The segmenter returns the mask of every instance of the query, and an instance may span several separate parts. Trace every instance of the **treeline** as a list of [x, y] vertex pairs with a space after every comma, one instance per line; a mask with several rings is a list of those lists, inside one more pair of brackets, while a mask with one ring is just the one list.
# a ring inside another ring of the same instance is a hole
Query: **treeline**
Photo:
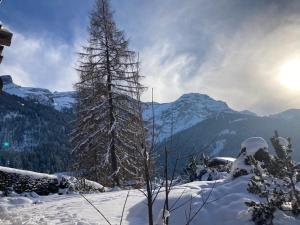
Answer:
[[65, 171], [69, 169], [70, 161], [70, 148], [66, 146], [58, 147], [60, 146], [53, 146], [51, 144], [47, 145], [42, 145], [37, 147], [30, 151], [24, 151], [20, 152], [16, 151], [9, 151], [5, 150], [1, 151], [0, 156], [0, 165], [9, 167], [16, 168], [33, 171], [47, 173], [51, 174], [57, 172]]
[[69, 158], [70, 160], [70, 146], [68, 140], [71, 127], [71, 122], [74, 116], [72, 111], [59, 112], [51, 107], [39, 104], [33, 101], [30, 101], [4, 93], [0, 97], [0, 156], [0, 164], [4, 166], [8, 166], [40, 172], [51, 172], [63, 171], [67, 169]]

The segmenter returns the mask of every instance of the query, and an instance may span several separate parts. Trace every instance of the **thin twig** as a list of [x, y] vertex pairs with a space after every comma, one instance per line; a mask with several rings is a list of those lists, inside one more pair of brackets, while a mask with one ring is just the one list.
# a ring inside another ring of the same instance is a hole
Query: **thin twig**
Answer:
[[187, 225], [191, 224], [190, 223], [197, 215], [206, 204], [212, 193], [215, 187], [216, 183], [216, 181], [215, 181], [212, 188], [209, 193], [205, 200], [201, 206], [199, 208], [194, 214], [188, 221], [186, 224]]
[[94, 208], [101, 216], [102, 216], [109, 225], [112, 225], [109, 221], [99, 209], [92, 203], [81, 193], [78, 193]]
[[[190, 199], [185, 201], [184, 202], [173, 209], [172, 209], [171, 213], [172, 212], [182, 207], [188, 203], [189, 201], [190, 203]], [[193, 198], [197, 197], [196, 196], [196, 195], [192, 197]]]
[[189, 212], [189, 217], [188, 217], [190, 220], [191, 216], [192, 208], [193, 198], [191, 194], [190, 199]]
[[154, 203], [156, 199], [157, 198], [159, 193], [164, 192], [162, 191], [161, 190], [163, 186], [163, 183], [161, 183], [158, 189], [155, 189], [153, 193], [154, 199], [153, 197], [152, 203]]
[[182, 197], [184, 193], [186, 190], [187, 189], [184, 189], [181, 194], [171, 206], [170, 209], [171, 212], [173, 209], [173, 207], [175, 207], [177, 203]]
[[127, 193], [125, 201], [123, 206], [121, 218], [120, 223], [120, 225], [122, 225], [122, 222], [125, 209], [127, 201], [129, 196], [130, 190], [128, 190], [128, 193]]

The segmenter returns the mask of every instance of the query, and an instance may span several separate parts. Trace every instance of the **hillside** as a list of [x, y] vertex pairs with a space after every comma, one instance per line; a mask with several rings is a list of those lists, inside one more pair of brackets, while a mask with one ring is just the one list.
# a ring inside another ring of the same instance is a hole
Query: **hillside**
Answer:
[[[296, 160], [300, 160], [300, 152], [296, 150], [300, 148], [300, 120], [296, 119], [292, 119], [288, 120], [277, 117], [261, 117], [238, 113], [222, 113], [203, 121], [190, 128], [187, 129], [176, 134], [166, 142], [167, 146], [171, 147], [172, 151], [177, 154], [178, 153], [182, 156], [187, 156], [191, 154], [195, 154], [199, 156], [203, 153], [210, 156], [227, 156], [236, 157], [238, 153], [237, 151], [240, 147], [240, 143], [246, 138], [252, 136], [259, 136], [269, 141], [275, 130], [278, 130], [283, 136], [290, 137], [293, 139], [294, 156]], [[158, 145], [158, 149], [164, 149], [165, 143]], [[298, 118], [300, 113], [294, 117]]]
[[61, 112], [54, 109], [53, 107], [39, 104], [34, 101], [3, 93], [0, 97], [0, 140], [1, 144], [0, 149], [0, 164], [20, 168], [43, 172], [54, 172], [64, 170], [67, 168], [69, 159], [70, 147], [68, 141], [70, 129], [70, 122], [73, 118], [73, 114], [67, 111]]

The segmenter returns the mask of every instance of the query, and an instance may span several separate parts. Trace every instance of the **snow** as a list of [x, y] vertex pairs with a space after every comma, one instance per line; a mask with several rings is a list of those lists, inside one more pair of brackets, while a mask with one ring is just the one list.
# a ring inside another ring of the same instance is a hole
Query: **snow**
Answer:
[[56, 109], [60, 111], [72, 108], [75, 103], [75, 92], [55, 92], [53, 93], [47, 89], [39, 88], [26, 87], [22, 87], [13, 83], [11, 76], [7, 75], [5, 76], [0, 76], [2, 77], [4, 81], [4, 85], [3, 90], [4, 91], [9, 94], [17, 96], [23, 98], [35, 101], [38, 103], [43, 104], [48, 106], [52, 106]]
[[2, 171], [8, 173], [21, 174], [19, 175], [29, 176], [34, 179], [39, 179], [43, 178], [56, 179], [57, 177], [56, 175], [52, 175], [41, 173], [34, 172], [30, 171], [22, 170], [6, 167], [4, 167], [0, 166], [0, 171]]
[[218, 136], [231, 135], [236, 135], [237, 134], [236, 131], [227, 129], [225, 129], [221, 131]]
[[300, 190], [300, 182], [297, 182], [295, 185], [296, 188], [299, 192]]
[[[192, 198], [192, 216], [201, 206], [203, 201], [207, 199], [207, 203], [191, 223], [191, 225], [242, 225], [254, 225], [251, 221], [251, 213], [243, 202], [248, 201], [259, 201], [258, 197], [247, 192], [247, 185], [251, 175], [246, 175], [233, 180], [230, 177], [216, 181], [198, 181], [179, 186], [174, 187], [170, 194], [170, 206], [172, 207], [181, 194], [182, 196], [173, 209], [183, 204], [183, 206], [173, 211], [170, 208], [169, 213], [170, 224], [175, 225], [184, 225], [186, 222], [185, 213], [189, 210], [191, 196]], [[57, 224], [71, 225], [75, 224], [96, 225], [103, 225], [107, 223], [104, 220], [79, 194], [65, 195], [55, 195], [39, 197], [39, 204], [35, 203], [34, 199], [22, 197], [4, 197], [0, 198], [0, 220], [2, 225], [15, 224], [28, 224], [32, 225]], [[121, 214], [127, 191], [117, 191], [97, 194], [89, 194], [83, 195], [91, 202], [108, 218], [113, 225], [119, 224]], [[131, 190], [130, 192], [123, 219], [124, 225], [147, 225], [147, 213], [144, 194], [137, 190]], [[154, 207], [154, 217], [156, 222], [162, 222], [159, 215], [163, 210], [163, 205], [164, 193], [162, 192], [158, 197]], [[300, 221], [281, 213], [280, 215], [288, 220], [276, 219], [274, 225], [288, 225], [290, 221], [294, 220], [294, 224]]]
[[[174, 211], [170, 210], [170, 224], [177, 225], [182, 225], [186, 223], [185, 214], [185, 210], [189, 210], [189, 199], [193, 196], [192, 207], [192, 215], [202, 205], [202, 201], [208, 198], [211, 191], [212, 191], [207, 204], [194, 219], [190, 225], [212, 225], [238, 225], [242, 224], [249, 225], [253, 223], [249, 221], [252, 216], [243, 202], [251, 199], [256, 200], [255, 196], [246, 191], [249, 175], [232, 181], [231, 178], [216, 181], [200, 181], [174, 187], [170, 195], [170, 206], [172, 206], [182, 193], [181, 199], [177, 202], [176, 207], [186, 202], [188, 203]], [[72, 225], [75, 224], [95, 224], [101, 225], [106, 224], [103, 218], [78, 194], [70, 195], [52, 195], [39, 198], [40, 203], [36, 204], [30, 199], [24, 202], [24, 197], [2, 197], [0, 200], [0, 220], [2, 225], [15, 224], [31, 224], [29, 225], [58, 224]], [[109, 219], [112, 224], [119, 224], [122, 208], [128, 191], [117, 191], [98, 194], [86, 194], [85, 197], [95, 205]], [[142, 225], [147, 224], [147, 213], [144, 194], [137, 190], [132, 190], [129, 196], [123, 220], [125, 225]], [[154, 218], [157, 219], [159, 214], [163, 209], [163, 205], [164, 193], [162, 192], [155, 203], [154, 212]]]
[[249, 119], [247, 118], [240, 118], [233, 120], [228, 123], [234, 123], [244, 121]]
[[162, 209], [158, 215], [156, 220], [155, 225], [164, 225], [166, 224], [165, 219], [166, 221], [166, 218], [170, 217], [170, 212], [168, 210], [164, 209]]
[[228, 157], [214, 157], [214, 159], [215, 159], [227, 162], [233, 162], [237, 159], [236, 158]]
[[10, 112], [6, 114], [2, 117], [2, 120], [5, 122], [7, 120], [15, 119], [19, 117], [22, 117], [22, 115], [17, 112]]
[[69, 109], [73, 107], [76, 102], [75, 97], [75, 92], [54, 92], [53, 95], [53, 99], [54, 103], [53, 104], [55, 109], [59, 110], [60, 111], [64, 109]]
[[[183, 94], [180, 98], [173, 102], [160, 104], [161, 103], [153, 103], [155, 121], [155, 125], [157, 136], [158, 142], [162, 140], [171, 136], [172, 124], [173, 122], [173, 134], [181, 131], [191, 127], [202, 121], [219, 113], [224, 112], [234, 112], [228, 106], [225, 102], [215, 100], [206, 95], [197, 93], [192, 93], [188, 94]], [[152, 116], [152, 103], [145, 103], [143, 106], [143, 116], [144, 120], [149, 122], [151, 127]]]
[[241, 147], [241, 149], [245, 149], [247, 153], [247, 155], [254, 155], [257, 151], [261, 149], [268, 150], [268, 145], [266, 141], [261, 137], [251, 137], [242, 142]]
[[245, 160], [247, 155], [244, 153], [242, 154], [233, 162], [231, 170], [231, 174], [233, 175], [237, 173], [239, 172], [237, 171], [243, 170], [247, 172], [248, 173], [250, 173], [252, 169], [252, 167], [248, 165], [245, 164]]
[[252, 137], [243, 141], [241, 145], [241, 153], [239, 157], [234, 161], [231, 170], [231, 174], [234, 174], [241, 170], [243, 170], [249, 173], [251, 172], [252, 168], [250, 165], [246, 165], [245, 162], [245, 158], [246, 160], [247, 156], [254, 156], [257, 151], [261, 149], [268, 151], [268, 145], [266, 141], [263, 138], [259, 137]]
[[[155, 131], [157, 136], [156, 141], [159, 142], [166, 138], [170, 137], [173, 129], [173, 134], [174, 134], [189, 128], [206, 119], [224, 112], [235, 112], [224, 102], [215, 100], [206, 95], [197, 93], [189, 93], [181, 96], [180, 98], [173, 102], [167, 103], [154, 103], [155, 119]], [[66, 109], [72, 109], [76, 101], [76, 96], [75, 92], [52, 92], [47, 89], [27, 87], [22, 87], [14, 83], [10, 75], [2, 76], [4, 82], [4, 86], [3, 90], [8, 93], [25, 99], [29, 99], [44, 105], [51, 106], [59, 111], [63, 111]], [[152, 103], [143, 103], [143, 118], [147, 122], [149, 130], [151, 130], [152, 112]], [[235, 135], [234, 131], [232, 131], [228, 134]]]
[[279, 144], [283, 147], [286, 148], [288, 148], [289, 144], [289, 142], [286, 138], [280, 137], [278, 137]]
[[210, 155], [213, 156], [218, 155], [224, 148], [226, 141], [226, 139], [221, 139], [223, 140], [217, 140], [214, 145], [213, 149]]
[[[189, 225], [251, 225], [255, 224], [251, 221], [251, 213], [245, 204], [246, 201], [254, 201], [256, 202], [265, 201], [257, 196], [252, 194], [247, 191], [248, 183], [253, 174], [250, 174], [233, 179], [230, 175], [225, 178], [214, 181], [198, 181], [177, 186], [174, 186], [170, 193], [170, 208], [166, 213], [169, 218], [170, 224], [175, 225], [184, 225], [187, 221], [185, 215], [188, 215], [190, 206], [192, 207], [191, 215], [193, 215], [201, 208], [204, 201], [208, 201]], [[33, 194], [21, 195], [13, 195], [9, 197], [0, 197], [0, 225], [18, 225], [22, 224], [39, 225], [53, 225], [57, 224], [70, 225], [103, 225], [107, 224], [103, 218], [98, 213], [80, 194], [75, 193], [67, 195], [59, 195], [55, 194], [47, 196], [38, 196]], [[103, 213], [113, 225], [119, 224], [123, 207], [128, 191], [126, 190], [117, 191], [92, 194], [84, 194], [84, 196]], [[147, 225], [147, 209], [145, 196], [138, 190], [130, 190], [128, 200], [125, 208], [123, 220], [123, 225]], [[288, 216], [284, 212], [277, 210], [275, 213], [274, 225], [295, 225], [300, 223], [300, 218], [296, 218]], [[155, 202], [154, 207], [154, 218], [158, 225], [164, 225], [161, 216], [164, 209], [164, 189], [162, 189]], [[232, 160], [232, 158], [222, 157], [224, 159]]]

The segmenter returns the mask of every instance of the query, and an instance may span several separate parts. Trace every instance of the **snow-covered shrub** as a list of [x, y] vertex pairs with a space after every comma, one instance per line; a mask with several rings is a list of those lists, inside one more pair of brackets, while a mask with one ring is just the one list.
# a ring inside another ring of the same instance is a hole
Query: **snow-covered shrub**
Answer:
[[197, 180], [197, 170], [200, 165], [200, 161], [198, 161], [196, 157], [191, 155], [188, 159], [188, 162], [185, 168], [184, 169], [183, 174], [184, 172], [184, 180], [186, 180], [190, 182]]
[[276, 209], [274, 205], [275, 204], [269, 203], [264, 204], [260, 203], [257, 203], [253, 201], [249, 202], [246, 202], [246, 205], [252, 209], [252, 218], [253, 222], [257, 225], [273, 225], [273, 221], [274, 215], [273, 215]]
[[290, 214], [290, 216], [300, 215], [300, 190], [298, 190], [297, 185], [300, 180], [299, 175], [300, 169], [298, 165], [293, 161], [291, 156], [292, 150], [291, 140], [280, 137], [277, 132], [276, 132], [274, 137], [270, 138], [276, 153], [276, 156], [268, 156], [264, 162], [260, 162], [252, 156], [249, 157], [249, 162], [253, 169], [254, 176], [251, 179], [248, 185], [248, 191], [259, 196], [264, 200], [259, 203], [253, 201], [245, 203], [252, 212], [252, 220], [258, 225], [267, 224], [265, 225], [273, 224], [274, 213], [276, 210], [280, 210]]
[[190, 182], [196, 180], [209, 181], [221, 179], [227, 177], [230, 172], [232, 164], [232, 163], [235, 159], [227, 157], [215, 157], [210, 159], [209, 157], [205, 156], [203, 156], [201, 161], [197, 161], [195, 157], [190, 157], [189, 162], [186, 168], [185, 169], [185, 175], [188, 176], [188, 180], [186, 177], [186, 180]]
[[231, 173], [233, 177], [237, 177], [248, 174], [253, 173], [253, 165], [251, 165], [251, 157], [252, 157], [260, 162], [265, 162], [269, 160], [268, 148], [268, 144], [267, 143], [263, 138], [259, 137], [253, 137], [246, 139], [241, 145], [241, 151], [237, 159], [233, 162], [231, 170]]

